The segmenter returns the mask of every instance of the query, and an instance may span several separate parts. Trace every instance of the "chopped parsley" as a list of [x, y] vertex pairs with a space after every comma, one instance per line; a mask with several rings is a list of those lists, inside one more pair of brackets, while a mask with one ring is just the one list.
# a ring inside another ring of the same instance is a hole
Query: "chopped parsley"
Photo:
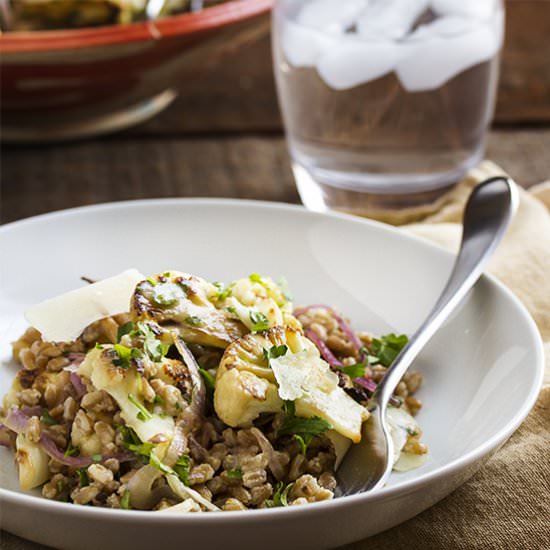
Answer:
[[124, 335], [130, 334], [134, 329], [134, 323], [131, 321], [119, 326], [117, 333], [117, 342], [121, 342], [120, 341]]
[[274, 494], [272, 499], [266, 501], [266, 507], [284, 507], [288, 506], [288, 495], [294, 484], [294, 481], [286, 485], [281, 481], [279, 481], [276, 486]]
[[228, 306], [226, 309], [228, 312], [234, 314], [232, 315], [237, 315], [237, 310], [232, 306]]
[[162, 405], [164, 404], [164, 400], [160, 395], [156, 394], [153, 400], [153, 403], [156, 404]]
[[226, 471], [226, 474], [229, 479], [236, 480], [242, 480], [243, 478], [243, 473], [241, 469], [232, 469]]
[[270, 366], [269, 362], [271, 358], [272, 359], [278, 358], [283, 356], [287, 353], [288, 349], [287, 345], [281, 344], [283, 345], [278, 345], [272, 346], [269, 350], [265, 348], [263, 350], [263, 356], [264, 360], [268, 363], [268, 366]]
[[49, 426], [58, 424], [58, 422], [52, 417], [47, 409], [44, 409], [42, 414], [40, 418], [41, 422]]
[[206, 370], [202, 368], [198, 368], [200, 373], [203, 378], [207, 392], [213, 394], [215, 386], [215, 380], [213, 376]]
[[281, 344], [281, 345], [272, 346], [267, 353], [268, 360], [269, 359], [273, 359], [278, 358], [283, 356], [287, 353], [288, 349], [288, 348], [285, 344]]
[[168, 352], [170, 348], [170, 344], [159, 341], [150, 326], [145, 323], [138, 322], [135, 334], [144, 337], [143, 348], [148, 357], [154, 362], [160, 362], [162, 359]]
[[226, 287], [222, 282], [214, 282], [213, 284], [216, 288], [218, 291], [216, 298], [218, 301], [222, 301], [231, 296], [232, 292], [231, 286], [230, 285]]
[[389, 367], [408, 342], [408, 337], [405, 335], [398, 335], [392, 333], [382, 336], [378, 339], [374, 338], [371, 344], [371, 353], [378, 362], [384, 366]]
[[340, 370], [351, 378], [363, 377], [365, 373], [366, 363], [360, 362], [349, 366], [340, 367], [339, 371]]
[[185, 322], [190, 325], [193, 326], [200, 326], [203, 322], [201, 318], [197, 316], [189, 316], [185, 318]]
[[262, 278], [260, 274], [256, 273], [253, 273], [249, 275], [249, 280], [252, 282], [260, 284], [264, 287], [265, 283]]
[[139, 358], [142, 356], [142, 352], [136, 348], [130, 348], [121, 344], [115, 344], [113, 347], [115, 353], [117, 357], [113, 360], [113, 364], [122, 368], [126, 369], [130, 368], [132, 359]]
[[184, 453], [177, 461], [173, 468], [174, 471], [185, 486], [189, 485], [190, 461], [190, 456]]
[[123, 438], [123, 444], [125, 448], [143, 458], [148, 459], [155, 445], [150, 442], [143, 443], [132, 428], [125, 425], [122, 425], [118, 428]]
[[131, 392], [128, 396], [128, 400], [138, 409], [137, 418], [142, 421], [147, 421], [152, 419], [153, 417], [152, 415], [144, 406]]
[[101, 462], [103, 458], [101, 454], [97, 453], [92, 455], [91, 454], [91, 458], [94, 463], [98, 463]]
[[85, 487], [89, 485], [89, 479], [86, 468], [82, 468], [77, 470], [77, 474], [79, 479], [79, 483], [81, 487]]
[[125, 490], [120, 500], [120, 506], [122, 509], [129, 510], [133, 507], [131, 507], [130, 498], [130, 492], [129, 490]]
[[178, 286], [172, 283], [168, 283], [164, 282], [155, 286], [151, 297], [154, 303], [159, 306], [164, 307], [168, 307], [177, 304], [182, 297], [181, 290]]
[[331, 429], [331, 424], [318, 416], [315, 416], [307, 418], [295, 416], [295, 406], [293, 402], [286, 401], [284, 405], [286, 416], [281, 427], [278, 432], [278, 436], [288, 435], [292, 435], [299, 443], [302, 454], [306, 455], [307, 449], [313, 438]]
[[64, 456], [67, 457], [78, 456], [80, 452], [79, 447], [77, 446], [73, 446], [71, 441], [69, 441], [69, 443], [64, 453]]
[[251, 327], [252, 332], [258, 332], [266, 330], [269, 328], [269, 321], [267, 317], [263, 313], [256, 311], [251, 311], [249, 316], [251, 321], [253, 324], [252, 329]]

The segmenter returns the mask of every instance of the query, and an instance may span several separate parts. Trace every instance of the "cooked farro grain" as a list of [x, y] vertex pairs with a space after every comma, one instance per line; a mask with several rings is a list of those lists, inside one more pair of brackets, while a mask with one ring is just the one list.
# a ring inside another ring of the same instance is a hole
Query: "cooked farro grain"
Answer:
[[[177, 505], [177, 512], [199, 512], [217, 508], [230, 511], [303, 504], [332, 499], [337, 488], [335, 448], [326, 433], [333, 426], [319, 417], [313, 417], [322, 426], [315, 432], [288, 431], [288, 423], [312, 420], [313, 414], [297, 415], [294, 402], [278, 399], [276, 408], [262, 408], [272, 397], [262, 393], [264, 386], [250, 385], [259, 396], [260, 412], [246, 421], [224, 424], [219, 405], [198, 381], [204, 379], [218, 391], [224, 359], [232, 358], [225, 368], [230, 377], [257, 375], [264, 385], [275, 380], [274, 360], [287, 354], [292, 337], [312, 331], [336, 361], [336, 387], [354, 397], [349, 402], [366, 404], [369, 394], [346, 373], [346, 369], [363, 368], [364, 376], [379, 383], [388, 366], [373, 360], [379, 340], [362, 331], [352, 339], [333, 309], [323, 306], [298, 309], [294, 318], [289, 304], [271, 280], [254, 275], [229, 286], [245, 306], [250, 307], [255, 299], [273, 299], [277, 319], [272, 327], [251, 328], [231, 312], [232, 294], [192, 276], [171, 272], [148, 279], [136, 287], [130, 313], [102, 319], [87, 327], [75, 342], [44, 342], [39, 331], [30, 327], [13, 345], [13, 358], [22, 366], [0, 412], [0, 419], [10, 428], [14, 414], [25, 425], [26, 440], [48, 456], [48, 479], [36, 480], [46, 498], [94, 506], [164, 510]], [[422, 405], [414, 395], [423, 380], [418, 372], [407, 373], [395, 392], [404, 410], [416, 415]], [[189, 299], [196, 311], [205, 306], [209, 314], [218, 316], [211, 335], [200, 316], [177, 317], [179, 304]], [[421, 456], [428, 451], [420, 439], [420, 428], [410, 432], [403, 451]], [[192, 492], [183, 496], [173, 486], [174, 478]], [[154, 293], [163, 285], [174, 285], [166, 295]], [[181, 295], [175, 307], [172, 295]], [[182, 343], [173, 334], [177, 326]], [[258, 314], [254, 323], [265, 322]]]

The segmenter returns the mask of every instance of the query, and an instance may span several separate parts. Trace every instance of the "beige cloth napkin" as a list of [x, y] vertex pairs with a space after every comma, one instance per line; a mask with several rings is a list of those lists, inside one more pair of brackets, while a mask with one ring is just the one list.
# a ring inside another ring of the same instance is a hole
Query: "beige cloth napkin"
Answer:
[[[486, 549], [550, 549], [550, 180], [527, 191], [520, 189], [520, 206], [512, 225], [491, 262], [489, 271], [515, 292], [525, 305], [535, 320], [545, 343], [546, 365], [544, 387], [534, 408], [526, 420], [505, 446], [468, 482], [440, 503], [398, 527], [364, 541], [348, 546], [348, 550], [445, 549], [459, 550]], [[403, 226], [405, 230], [452, 250], [458, 250], [461, 233], [460, 221], [466, 198], [474, 185], [487, 177], [504, 174], [502, 169], [486, 160], [433, 209], [423, 208], [419, 213], [417, 223]]]

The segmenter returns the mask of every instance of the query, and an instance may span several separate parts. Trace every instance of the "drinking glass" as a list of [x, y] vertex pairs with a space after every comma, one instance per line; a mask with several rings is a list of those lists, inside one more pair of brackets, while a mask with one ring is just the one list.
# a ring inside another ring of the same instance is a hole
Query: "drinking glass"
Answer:
[[275, 73], [295, 179], [302, 201], [308, 208], [319, 211], [335, 209], [376, 217], [377, 212], [398, 207], [410, 207], [434, 200], [465, 175], [483, 157], [486, 134], [493, 114], [504, 28], [504, 8], [501, 0], [277, 0], [273, 14], [273, 45]]

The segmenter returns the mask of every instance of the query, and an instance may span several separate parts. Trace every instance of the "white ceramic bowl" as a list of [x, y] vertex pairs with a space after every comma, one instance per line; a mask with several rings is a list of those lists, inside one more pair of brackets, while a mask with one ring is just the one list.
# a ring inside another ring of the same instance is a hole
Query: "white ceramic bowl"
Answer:
[[[299, 305], [322, 301], [337, 306], [351, 318], [354, 325], [380, 334], [390, 330], [411, 333], [429, 310], [447, 278], [453, 259], [450, 254], [391, 227], [342, 215], [321, 215], [293, 206], [239, 201], [173, 199], [112, 204], [69, 210], [0, 227], [1, 280], [0, 299], [0, 391], [5, 392], [14, 373], [9, 344], [26, 326], [21, 315], [27, 306], [80, 285], [81, 274], [100, 279], [134, 266], [146, 274], [174, 268], [217, 280], [228, 280], [254, 272], [287, 277]], [[214, 513], [179, 516], [150, 512], [115, 511], [54, 502], [19, 491], [11, 453], [2, 448], [0, 480], [1, 526], [18, 535], [59, 548], [137, 550], [186, 545], [203, 549], [318, 549], [338, 546], [379, 532], [404, 521], [437, 502], [467, 480], [516, 429], [534, 404], [542, 381], [543, 351], [536, 327], [519, 301], [493, 278], [483, 277], [459, 310], [428, 346], [416, 365], [426, 378], [419, 395], [425, 405], [418, 417], [430, 449], [430, 460], [419, 470], [393, 475], [387, 487], [374, 494], [352, 496], [306, 506], [235, 513]]]

